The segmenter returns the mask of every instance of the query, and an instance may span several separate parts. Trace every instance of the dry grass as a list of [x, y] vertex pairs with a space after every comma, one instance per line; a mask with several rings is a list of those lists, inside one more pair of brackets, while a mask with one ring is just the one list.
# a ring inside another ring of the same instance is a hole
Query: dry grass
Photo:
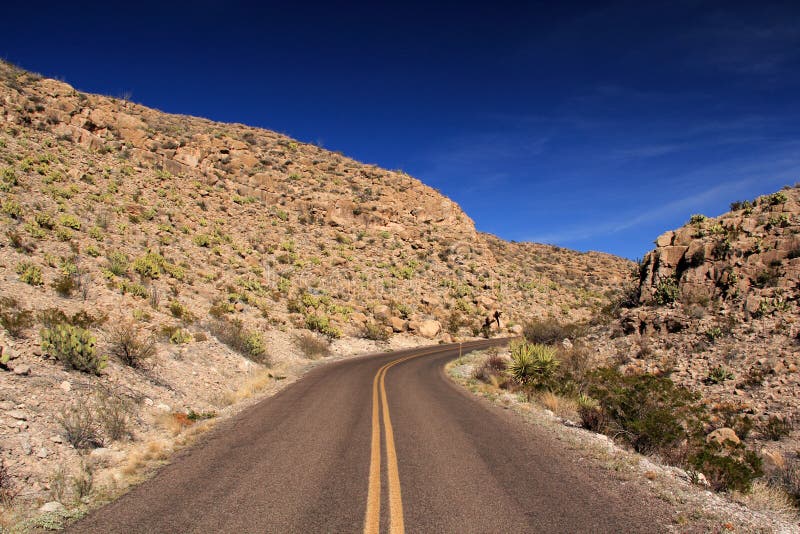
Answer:
[[193, 421], [189, 419], [187, 414], [180, 412], [175, 412], [171, 413], [163, 413], [156, 417], [157, 424], [167, 432], [171, 436], [175, 437], [193, 424]]
[[265, 370], [255, 372], [246, 380], [244, 384], [235, 391], [228, 392], [223, 395], [221, 399], [221, 403], [226, 406], [234, 404], [250, 398], [262, 391], [271, 383], [271, 377], [269, 372]]
[[788, 517], [796, 518], [798, 514], [797, 508], [795, 507], [791, 498], [783, 489], [771, 485], [762, 481], [753, 482], [752, 491], [748, 494], [735, 493], [735, 499], [750, 508], [754, 510], [766, 512], [774, 512]]
[[578, 420], [577, 403], [574, 399], [565, 397], [548, 391], [545, 391], [538, 395], [537, 400], [538, 404], [551, 411], [558, 416], [567, 419], [574, 420]]
[[153, 463], [162, 461], [170, 455], [171, 448], [166, 440], [152, 440], [137, 447], [130, 452], [126, 465], [122, 467], [121, 473], [127, 477], [134, 477], [142, 473], [142, 471]]

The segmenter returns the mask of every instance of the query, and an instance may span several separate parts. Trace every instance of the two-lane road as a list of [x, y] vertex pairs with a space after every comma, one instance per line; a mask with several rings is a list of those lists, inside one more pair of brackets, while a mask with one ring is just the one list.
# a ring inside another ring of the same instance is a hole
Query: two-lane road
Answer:
[[[196, 445], [181, 452], [151, 480], [72, 526], [69, 531], [85, 533], [346, 532], [652, 532], [662, 530], [670, 515], [666, 506], [603, 474], [578, 463], [576, 453], [564, 449], [556, 440], [507, 412], [466, 393], [444, 376], [443, 365], [459, 354], [458, 344], [421, 348], [347, 360], [322, 366], [276, 395], [223, 422]], [[503, 342], [494, 340], [463, 344], [465, 351]]]

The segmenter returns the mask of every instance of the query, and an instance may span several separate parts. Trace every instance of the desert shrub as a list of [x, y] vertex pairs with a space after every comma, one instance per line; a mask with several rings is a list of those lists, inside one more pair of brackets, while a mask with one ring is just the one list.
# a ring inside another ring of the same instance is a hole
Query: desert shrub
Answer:
[[122, 294], [130, 294], [142, 298], [149, 298], [150, 294], [145, 286], [141, 284], [129, 281], [129, 280], [124, 279], [119, 282], [119, 287]]
[[20, 219], [22, 216], [22, 209], [19, 203], [12, 199], [8, 199], [3, 201], [1, 206], [2, 212], [8, 216], [13, 219]]
[[42, 273], [40, 267], [30, 262], [24, 261], [17, 265], [15, 270], [21, 281], [33, 286], [43, 285]]
[[690, 217], [689, 223], [692, 224], [698, 224], [703, 222], [708, 219], [705, 215], [701, 214], [695, 214]]
[[768, 481], [771, 486], [780, 488], [784, 490], [794, 502], [795, 506], [800, 506], [800, 461], [796, 458], [786, 458], [784, 466], [769, 475]]
[[40, 323], [46, 328], [53, 328], [60, 324], [66, 324], [85, 329], [103, 324], [108, 318], [103, 314], [95, 316], [84, 310], [80, 310], [71, 316], [56, 308], [50, 308], [38, 313], [37, 317]]
[[787, 201], [787, 195], [781, 191], [780, 191], [767, 196], [767, 200], [770, 205], [776, 205], [784, 203]]
[[529, 343], [525, 340], [512, 343], [511, 348], [511, 362], [509, 366], [509, 370], [514, 379], [521, 385], [535, 389], [551, 388], [560, 363], [556, 358], [556, 353], [554, 349], [545, 345]]
[[241, 320], [237, 319], [218, 319], [208, 323], [208, 330], [213, 335], [221, 342], [251, 360], [267, 365], [269, 364], [269, 357], [266, 348], [265, 342], [261, 334], [256, 331], [250, 331], [245, 328]]
[[90, 332], [80, 327], [62, 323], [50, 328], [42, 328], [41, 333], [41, 345], [43, 350], [56, 359], [76, 370], [94, 374], [99, 374], [106, 364], [106, 357], [95, 354], [96, 339]]
[[24, 331], [33, 325], [33, 315], [31, 311], [18, 308], [18, 303], [16, 299], [8, 297], [2, 297], [0, 300], [0, 324], [13, 338], [19, 338], [23, 337]]
[[340, 338], [342, 334], [341, 330], [330, 324], [330, 320], [326, 315], [308, 314], [306, 317], [306, 326], [309, 330], [316, 331], [332, 339], [336, 339]]
[[163, 330], [167, 337], [169, 342], [176, 345], [179, 345], [191, 342], [194, 339], [191, 333], [179, 327], [175, 326], [167, 326]]
[[158, 279], [163, 269], [164, 259], [161, 255], [150, 252], [136, 259], [133, 264], [133, 269], [143, 278]]
[[34, 215], [34, 220], [37, 225], [41, 228], [49, 230], [54, 229], [55, 223], [51, 215], [44, 213], [38, 213]]
[[103, 435], [110, 441], [118, 441], [132, 438], [131, 422], [132, 416], [132, 407], [130, 402], [122, 396], [115, 395], [110, 392], [101, 392], [96, 395], [95, 404], [95, 416], [97, 423], [102, 430]]
[[772, 415], [767, 420], [759, 429], [764, 438], [770, 440], [777, 441], [789, 435], [793, 429], [794, 426], [791, 418]]
[[144, 367], [147, 361], [155, 354], [156, 348], [156, 342], [152, 335], [147, 334], [143, 335], [131, 324], [127, 323], [123, 323], [109, 329], [108, 336], [109, 353], [124, 364], [136, 368]]
[[753, 481], [763, 474], [761, 458], [753, 451], [744, 449], [741, 445], [730, 450], [725, 450], [721, 445], [709, 444], [690, 457], [689, 464], [705, 475], [710, 485], [717, 491], [732, 491], [749, 492]]
[[607, 428], [603, 429], [604, 433], [622, 438], [638, 452], [646, 453], [657, 452], [669, 452], [693, 434], [700, 433], [703, 416], [701, 409], [695, 406], [699, 396], [685, 388], [674, 384], [669, 378], [646, 374], [625, 376], [613, 368], [601, 368], [588, 374], [588, 395], [596, 401]]
[[127, 274], [129, 267], [129, 259], [124, 253], [117, 251], [112, 251], [107, 254], [108, 266], [108, 270], [116, 276], [123, 276]]
[[59, 219], [59, 224], [67, 228], [78, 230], [81, 228], [81, 223], [79, 219], [73, 215], [64, 214]]
[[319, 338], [312, 334], [304, 333], [297, 336], [295, 339], [296, 344], [305, 356], [310, 359], [316, 359], [320, 357], [324, 357], [330, 355], [330, 345], [328, 340]]
[[480, 366], [476, 367], [473, 373], [473, 377], [484, 382], [491, 383], [494, 378], [495, 381], [499, 377], [503, 377], [506, 373], [508, 366], [508, 361], [496, 353], [492, 354], [489, 354]]
[[675, 276], [668, 276], [663, 278], [658, 282], [654, 298], [655, 302], [659, 305], [664, 305], [675, 302], [679, 295], [679, 290], [677, 281]]
[[719, 384], [723, 382], [728, 380], [732, 380], [734, 376], [732, 372], [726, 368], [720, 365], [710, 370], [710, 371], [705, 381], [709, 384]]
[[68, 273], [62, 273], [52, 282], [52, 286], [59, 295], [66, 298], [71, 296], [79, 287], [79, 283], [77, 277]]
[[195, 319], [194, 315], [183, 305], [177, 300], [174, 300], [169, 303], [169, 309], [172, 315], [177, 318], [181, 319], [187, 323], [192, 323]]
[[69, 443], [76, 449], [86, 449], [99, 447], [103, 447], [103, 440], [99, 430], [99, 426], [91, 405], [85, 400], [79, 398], [61, 412], [56, 419], [61, 428], [61, 433], [64, 438]]
[[76, 474], [70, 477], [73, 493], [76, 499], [80, 500], [83, 499], [91, 494], [94, 488], [94, 471], [95, 467], [93, 463], [84, 459], [82, 459], [78, 470]]
[[364, 327], [362, 334], [363, 338], [375, 341], [386, 341], [389, 339], [389, 335], [386, 329], [383, 325], [376, 323], [372, 322], [368, 322]]
[[584, 327], [575, 323], [563, 324], [554, 319], [534, 319], [524, 325], [523, 334], [526, 340], [531, 343], [549, 345], [562, 341], [564, 339], [573, 339], [584, 335]]

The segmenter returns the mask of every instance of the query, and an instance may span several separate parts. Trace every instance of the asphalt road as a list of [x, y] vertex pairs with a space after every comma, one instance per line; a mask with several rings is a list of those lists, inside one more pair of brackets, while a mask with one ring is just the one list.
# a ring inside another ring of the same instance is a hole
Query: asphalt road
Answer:
[[[458, 355], [459, 345], [443, 345], [346, 360], [319, 367], [278, 394], [224, 422], [158, 472], [154, 478], [68, 528], [69, 533], [181, 533], [446, 532], [459, 533], [566, 532], [658, 532], [669, 515], [663, 504], [579, 460], [577, 454], [515, 415], [475, 397], [450, 381], [444, 374], [443, 365]], [[464, 349], [486, 347], [497, 340], [464, 344]]]

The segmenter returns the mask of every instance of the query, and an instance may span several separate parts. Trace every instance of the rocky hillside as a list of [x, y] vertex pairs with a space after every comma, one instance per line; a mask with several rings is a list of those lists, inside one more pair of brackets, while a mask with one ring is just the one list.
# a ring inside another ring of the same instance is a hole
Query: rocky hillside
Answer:
[[[521, 331], [521, 324], [532, 317], [557, 317], [572, 321], [588, 318], [608, 302], [604, 291], [629, 273], [631, 262], [604, 254], [584, 254], [541, 245], [511, 243], [477, 232], [472, 221], [455, 203], [405, 173], [387, 171], [266, 130], [162, 113], [128, 101], [81, 93], [68, 85], [0, 63], [0, 347], [0, 439], [5, 470], [0, 478], [23, 492], [15, 502], [38, 503], [81, 498], [63, 480], [86, 473], [86, 451], [93, 449], [99, 467], [94, 480], [121, 487], [127, 482], [112, 468], [160, 454], [146, 451], [132, 460], [135, 445], [158, 439], [169, 429], [181, 430], [188, 414], [212, 414], [241, 397], [235, 391], [255, 375], [262, 386], [297, 370], [304, 360], [330, 351], [343, 355], [381, 348], [374, 343], [409, 344], [477, 335], [494, 311], [501, 311], [501, 333]], [[93, 437], [82, 442], [66, 428], [65, 414], [92, 414]], [[114, 432], [99, 423], [108, 412], [123, 414], [125, 432]]]
[[623, 311], [615, 338], [609, 341], [610, 352], [629, 370], [671, 372], [672, 378], [701, 392], [708, 403], [731, 416], [747, 416], [754, 425], [738, 425], [737, 432], [766, 450], [768, 460], [775, 451], [794, 458], [798, 443], [797, 419], [800, 408], [800, 314], [798, 310], [800, 277], [800, 188], [787, 188], [751, 201], [733, 202], [730, 212], [716, 218], [695, 215], [684, 227], [661, 235], [656, 241], [657, 248], [645, 256], [640, 266], [637, 302], [628, 294], [630, 308]]

